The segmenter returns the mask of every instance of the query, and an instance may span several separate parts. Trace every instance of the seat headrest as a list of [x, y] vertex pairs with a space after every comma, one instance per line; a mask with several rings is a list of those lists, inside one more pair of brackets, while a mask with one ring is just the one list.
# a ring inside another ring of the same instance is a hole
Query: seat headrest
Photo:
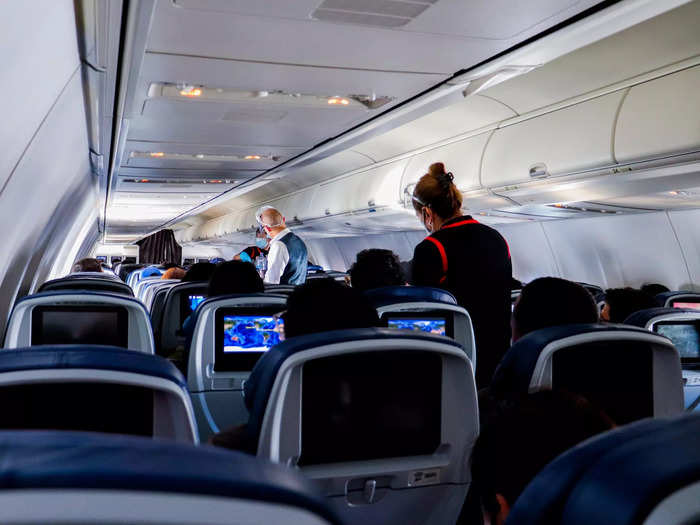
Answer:
[[148, 267], [141, 272], [141, 279], [148, 278], [146, 277], [160, 276], [162, 275], [162, 271], [157, 268], [153, 267]]
[[83, 276], [70, 276], [48, 281], [42, 284], [38, 290], [40, 293], [46, 291], [73, 290], [98, 291], [103, 291], [116, 293], [133, 296], [133, 291], [127, 284], [115, 279], [103, 278], [81, 275]]
[[507, 352], [495, 372], [491, 384], [492, 389], [502, 392], [527, 393], [529, 389], [530, 381], [539, 357], [542, 351], [553, 342], [575, 336], [587, 334], [596, 334], [603, 335], [607, 333], [614, 334], [623, 333], [653, 335], [646, 330], [636, 327], [623, 325], [583, 324], [575, 324], [550, 327], [531, 332], [516, 342]]
[[692, 291], [669, 291], [656, 295], [656, 299], [660, 306], [664, 306], [668, 300], [673, 298], [677, 296], [683, 296], [688, 295], [693, 296], [700, 299], [700, 294]]
[[660, 307], [642, 310], [634, 313], [625, 320], [624, 324], [645, 328], [653, 320], [658, 317], [674, 314], [695, 314], [700, 315], [700, 311], [689, 309], [684, 309]]
[[358, 328], [317, 333], [291, 338], [273, 347], [262, 356], [255, 366], [244, 386], [244, 399], [250, 414], [248, 425], [249, 436], [253, 440], [257, 440], [267, 405], [277, 374], [285, 360], [297, 353], [322, 346], [341, 343], [391, 339], [395, 340], [437, 342], [453, 346], [462, 350], [461, 344], [445, 337], [414, 331], [401, 331], [384, 328]]
[[201, 447], [129, 436], [73, 432], [31, 431], [0, 432], [0, 489], [96, 489], [191, 494], [225, 497], [288, 505], [305, 509], [335, 524], [341, 523], [313, 484], [294, 471], [245, 454], [211, 447]]
[[453, 305], [457, 305], [457, 300], [452, 294], [442, 289], [429, 287], [397, 286], [390, 286], [365, 291], [365, 294], [375, 307], [379, 307], [402, 302], [435, 302]]
[[668, 419], [646, 420], [630, 424], [590, 439], [560, 456], [543, 469], [526, 488], [515, 503], [508, 517], [508, 524], [575, 525], [612, 522], [622, 525], [640, 524], [654, 507], [664, 498], [683, 487], [700, 480], [700, 447], [697, 442], [700, 431], [700, 413]]
[[0, 350], [0, 373], [30, 370], [51, 369], [94, 369], [134, 373], [158, 377], [171, 381], [186, 390], [186, 382], [179, 370], [169, 360], [150, 354], [116, 347], [95, 345], [47, 345], [25, 348]]

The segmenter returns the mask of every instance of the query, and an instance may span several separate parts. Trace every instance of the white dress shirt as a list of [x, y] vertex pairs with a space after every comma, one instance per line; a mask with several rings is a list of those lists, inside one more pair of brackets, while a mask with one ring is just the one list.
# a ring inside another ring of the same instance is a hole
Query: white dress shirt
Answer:
[[279, 284], [280, 280], [289, 261], [289, 253], [285, 244], [280, 242], [283, 237], [291, 232], [287, 227], [271, 240], [268, 256], [268, 265], [264, 280], [265, 284]]

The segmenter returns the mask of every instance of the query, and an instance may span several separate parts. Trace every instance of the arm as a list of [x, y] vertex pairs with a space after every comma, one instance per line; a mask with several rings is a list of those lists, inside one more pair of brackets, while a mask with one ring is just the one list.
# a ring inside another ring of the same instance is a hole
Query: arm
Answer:
[[440, 286], [440, 281], [443, 276], [442, 262], [440, 254], [436, 246], [432, 243], [428, 241], [423, 241], [416, 246], [412, 263], [411, 276], [411, 283], [415, 286]]
[[268, 284], [279, 284], [282, 274], [283, 274], [289, 260], [289, 254], [286, 246], [281, 242], [272, 242], [268, 258], [268, 265], [267, 272], [265, 275], [264, 282]]

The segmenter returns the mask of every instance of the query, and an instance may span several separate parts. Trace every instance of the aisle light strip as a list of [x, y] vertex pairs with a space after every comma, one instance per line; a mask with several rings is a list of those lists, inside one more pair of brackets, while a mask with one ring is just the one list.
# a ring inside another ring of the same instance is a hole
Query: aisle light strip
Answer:
[[254, 161], [260, 161], [264, 160], [273, 161], [278, 161], [281, 157], [276, 155], [268, 154], [229, 155], [204, 154], [200, 153], [193, 154], [156, 152], [132, 151], [129, 156], [131, 158], [156, 158], [168, 160], [181, 160], [219, 162]]

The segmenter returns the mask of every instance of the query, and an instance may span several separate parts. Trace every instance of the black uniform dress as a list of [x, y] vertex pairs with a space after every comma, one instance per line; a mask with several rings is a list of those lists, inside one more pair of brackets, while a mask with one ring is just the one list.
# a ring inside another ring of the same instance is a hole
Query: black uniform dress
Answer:
[[456, 297], [458, 304], [467, 310], [472, 320], [476, 343], [476, 382], [478, 388], [487, 387], [498, 364], [510, 345], [511, 286], [512, 268], [508, 245], [501, 235], [494, 229], [479, 223], [470, 216], [463, 216], [446, 222], [439, 231], [433, 233], [415, 247], [412, 268], [412, 283], [417, 286], [430, 286], [442, 288], [450, 292]]

